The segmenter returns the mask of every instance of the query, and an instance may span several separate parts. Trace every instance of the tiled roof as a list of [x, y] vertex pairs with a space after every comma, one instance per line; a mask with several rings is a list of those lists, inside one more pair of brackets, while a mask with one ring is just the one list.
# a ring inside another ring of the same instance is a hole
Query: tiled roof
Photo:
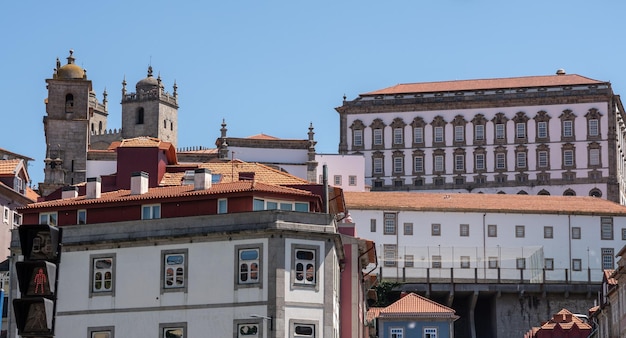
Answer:
[[600, 81], [574, 74], [568, 74], [564, 75], [534, 76], [524, 77], [502, 78], [448, 81], [398, 84], [394, 86], [362, 94], [361, 96], [416, 93], [445, 92], [485, 90], [537, 87], [565, 86], [580, 85], [598, 85], [606, 82]]
[[30, 204], [21, 209], [45, 208], [107, 203], [130, 201], [160, 199], [174, 198], [190, 196], [201, 196], [236, 193], [249, 191], [262, 192], [306, 196], [315, 196], [307, 191], [285, 187], [270, 185], [249, 180], [251, 181], [239, 181], [230, 183], [214, 184], [211, 188], [203, 190], [194, 190], [194, 185], [184, 185], [152, 188], [146, 193], [133, 195], [130, 190], [119, 190], [110, 192], [102, 193], [100, 198], [94, 199], [89, 199], [85, 196], [47, 201]]
[[574, 315], [567, 309], [563, 309], [556, 314], [547, 322], [541, 325], [541, 330], [554, 330], [555, 326], [560, 326], [564, 330], [569, 330], [576, 326], [580, 329], [589, 330], [592, 328], [588, 323], [583, 322], [581, 319]]
[[386, 308], [383, 307], [370, 307], [367, 312], [366, 317], [367, 321], [370, 322], [377, 318], [382, 310]]
[[253, 135], [245, 138], [250, 139], [268, 140], [280, 140], [278, 139], [280, 138], [276, 137], [261, 133], [262, 134], [259, 134]]
[[[213, 175], [221, 175], [221, 183], [237, 181], [240, 173], [254, 172], [254, 181], [261, 182], [272, 185], [295, 185], [310, 184], [310, 182], [285, 172], [280, 171], [259, 163], [253, 163], [243, 162], [239, 160], [235, 160], [227, 162], [213, 162], [194, 164], [198, 168], [205, 168], [210, 170]], [[161, 186], [174, 185], [180, 185], [185, 172], [179, 172], [173, 173], [169, 172], [164, 175], [160, 183]], [[191, 164], [186, 165], [191, 167]]]
[[559, 213], [582, 214], [620, 215], [626, 216], [626, 207], [610, 201], [594, 197], [568, 196], [550, 196], [498, 194], [452, 193], [453, 194], [435, 193], [395, 192], [346, 192], [344, 194], [348, 210], [370, 210], [425, 211], [475, 212], [514, 213], [525, 213], [529, 212], [550, 214]]
[[136, 138], [126, 139], [119, 141], [114, 142], [110, 145], [109, 149], [114, 149], [120, 147], [158, 147], [162, 149], [168, 149], [173, 145], [169, 142], [165, 142], [157, 138], [149, 137], [138, 137]]
[[379, 316], [381, 318], [398, 317], [426, 317], [449, 318], [459, 318], [454, 314], [455, 310], [435, 302], [427, 298], [418, 295], [414, 293], [409, 293], [392, 304], [380, 311]]
[[10, 160], [0, 160], [0, 175], [6, 175], [15, 176], [16, 174], [16, 170], [18, 170], [18, 165], [23, 161], [19, 159], [12, 159]]
[[604, 276], [607, 281], [608, 284], [611, 285], [617, 285], [618, 283], [618, 281], [613, 277], [615, 270], [613, 269], [605, 269], [604, 271], [603, 269]]

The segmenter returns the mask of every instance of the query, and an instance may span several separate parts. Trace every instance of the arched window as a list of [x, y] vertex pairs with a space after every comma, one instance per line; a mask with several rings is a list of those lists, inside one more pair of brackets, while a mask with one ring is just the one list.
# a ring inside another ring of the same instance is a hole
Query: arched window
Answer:
[[547, 190], [543, 189], [538, 193], [538, 195], [542, 195], [549, 196], [550, 194]]
[[528, 195], [528, 194], [525, 190], [521, 190], [516, 194], [521, 195]]
[[600, 189], [595, 188], [591, 190], [590, 189], [589, 196], [596, 197], [602, 197], [602, 193]]
[[103, 125], [101, 120], [99, 123], [99, 134], [102, 134]]
[[575, 190], [574, 192], [572, 189], [566, 189], [568, 190], [564, 191], [563, 195], [566, 196], [576, 196]]

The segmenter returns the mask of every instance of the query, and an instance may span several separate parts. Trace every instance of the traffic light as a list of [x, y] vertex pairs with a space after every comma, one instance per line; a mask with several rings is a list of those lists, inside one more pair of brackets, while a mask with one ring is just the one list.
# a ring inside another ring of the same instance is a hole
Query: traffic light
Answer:
[[19, 335], [23, 337], [54, 337], [54, 323], [58, 264], [60, 260], [61, 246], [61, 232], [59, 228], [45, 224], [39, 225], [21, 225], [18, 229], [22, 253], [24, 260], [16, 263], [16, 271], [21, 297], [13, 301], [14, 313]]

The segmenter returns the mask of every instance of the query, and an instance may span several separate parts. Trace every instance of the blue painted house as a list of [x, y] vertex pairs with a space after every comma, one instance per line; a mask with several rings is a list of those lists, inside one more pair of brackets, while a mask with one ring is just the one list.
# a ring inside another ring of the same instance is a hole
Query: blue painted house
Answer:
[[454, 322], [460, 317], [455, 314], [455, 310], [437, 303], [431, 300], [413, 293], [409, 293], [394, 303], [384, 308], [372, 308], [368, 313], [368, 317], [372, 319], [377, 328], [377, 338], [454, 338]]

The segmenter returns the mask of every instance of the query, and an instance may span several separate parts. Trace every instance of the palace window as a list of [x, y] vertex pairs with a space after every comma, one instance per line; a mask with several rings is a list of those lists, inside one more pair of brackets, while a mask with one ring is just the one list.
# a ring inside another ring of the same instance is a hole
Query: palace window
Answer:
[[383, 144], [383, 130], [381, 129], [373, 129], [373, 145], [378, 146], [384, 145]]
[[413, 130], [413, 137], [414, 143], [419, 144], [424, 143], [424, 128], [422, 127], [414, 127]]
[[437, 126], [439, 127], [434, 127], [434, 142], [436, 143], [440, 143], [444, 142], [444, 140], [443, 127]]
[[475, 125], [474, 129], [474, 137], [475, 141], [483, 141], [485, 138], [485, 126], [483, 125]]
[[353, 130], [353, 146], [358, 147], [359, 147], [363, 146], [363, 130], [361, 129], [357, 129]]
[[424, 157], [422, 156], [414, 156], [414, 172], [417, 173], [423, 173], [424, 171]]

